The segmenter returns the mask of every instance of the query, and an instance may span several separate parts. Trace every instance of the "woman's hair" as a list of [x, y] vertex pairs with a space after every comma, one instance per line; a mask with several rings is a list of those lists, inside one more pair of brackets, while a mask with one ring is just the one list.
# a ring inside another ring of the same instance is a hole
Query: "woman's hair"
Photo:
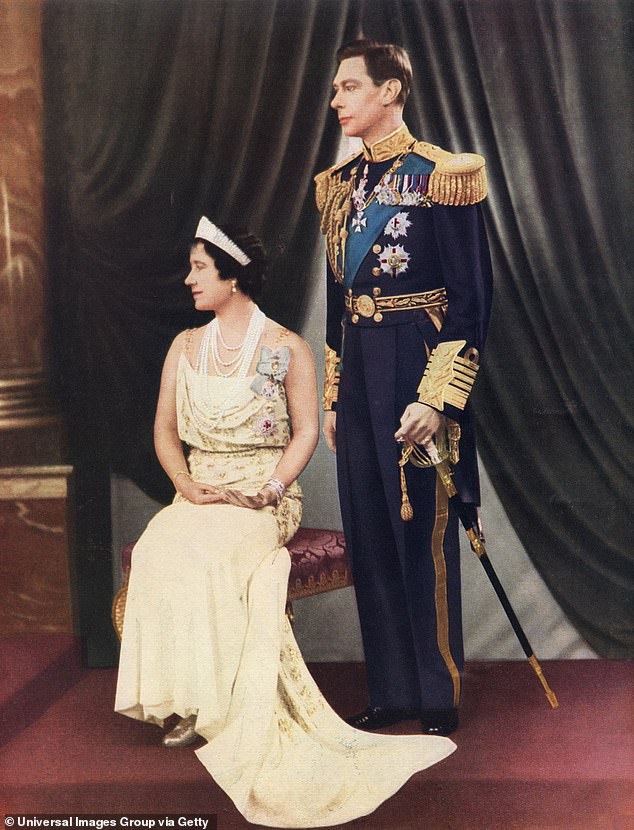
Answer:
[[367, 73], [375, 85], [379, 86], [388, 80], [393, 78], [401, 81], [401, 90], [397, 99], [397, 103], [404, 105], [410, 92], [412, 77], [412, 69], [409, 57], [405, 49], [398, 45], [389, 43], [383, 43], [366, 39], [359, 39], [342, 46], [337, 53], [337, 60], [339, 65], [345, 59], [360, 56], [364, 58]]
[[219, 273], [220, 278], [224, 280], [236, 279], [239, 289], [257, 303], [260, 300], [264, 289], [265, 273], [268, 262], [265, 250], [260, 240], [254, 235], [243, 229], [233, 229], [229, 227], [225, 231], [226, 235], [250, 258], [251, 262], [244, 267], [223, 250], [205, 239], [197, 237], [192, 244], [192, 248], [197, 244], [202, 244], [207, 255], [212, 258]]

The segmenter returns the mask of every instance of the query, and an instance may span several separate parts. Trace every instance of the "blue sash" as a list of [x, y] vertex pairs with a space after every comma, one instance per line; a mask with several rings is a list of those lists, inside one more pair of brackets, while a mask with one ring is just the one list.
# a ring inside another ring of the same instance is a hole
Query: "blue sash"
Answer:
[[[359, 233], [352, 231], [346, 241], [344, 280], [344, 287], [346, 291], [351, 288], [359, 268], [375, 241], [380, 236], [388, 221], [397, 213], [407, 208], [403, 205], [391, 205], [379, 204], [376, 199], [364, 210], [364, 216], [367, 220], [366, 227]], [[398, 170], [398, 175], [423, 175], [430, 174], [435, 167], [434, 163], [411, 152]]]

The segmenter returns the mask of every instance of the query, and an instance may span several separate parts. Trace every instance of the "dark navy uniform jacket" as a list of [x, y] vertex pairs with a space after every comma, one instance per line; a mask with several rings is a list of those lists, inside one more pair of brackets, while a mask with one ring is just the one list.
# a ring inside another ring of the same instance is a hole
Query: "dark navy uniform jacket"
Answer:
[[[387, 337], [388, 328], [414, 322], [420, 333], [420, 341], [405, 341], [398, 360], [398, 378], [386, 378], [386, 394], [396, 396], [395, 430], [405, 405], [419, 399], [461, 424], [460, 460], [454, 475], [463, 500], [479, 504], [479, 494], [474, 429], [467, 401], [485, 340], [491, 304], [491, 266], [480, 202], [487, 196], [483, 157], [473, 154], [454, 154], [414, 139], [404, 124], [396, 133], [316, 177], [317, 196], [328, 253], [325, 409], [335, 408], [339, 381], [346, 370], [345, 339], [356, 336]], [[411, 298], [438, 301], [428, 308], [407, 308]], [[376, 372], [383, 371], [377, 361]]]

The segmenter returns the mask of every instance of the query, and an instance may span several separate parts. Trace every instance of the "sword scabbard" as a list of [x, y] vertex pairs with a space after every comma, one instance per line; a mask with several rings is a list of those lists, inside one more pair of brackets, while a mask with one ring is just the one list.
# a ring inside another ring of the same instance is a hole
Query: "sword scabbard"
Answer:
[[489, 559], [484, 542], [477, 528], [473, 526], [469, 526], [469, 522], [464, 515], [464, 504], [461, 500], [452, 478], [451, 469], [447, 461], [438, 459], [434, 464], [440, 479], [450, 499], [452, 499], [470, 542], [471, 548], [478, 557], [485, 570], [504, 609], [514, 631], [532, 667], [544, 690], [550, 706], [554, 709], [558, 708], [559, 704], [556, 696], [550, 687], [544, 675], [540, 665], [520, 624], [501, 583]]
[[534, 654], [529, 657], [528, 661], [535, 672], [539, 680], [543, 687], [548, 700], [552, 708], [555, 709], [559, 707], [558, 699], [553, 691], [550, 687], [545, 677], [538, 661]]

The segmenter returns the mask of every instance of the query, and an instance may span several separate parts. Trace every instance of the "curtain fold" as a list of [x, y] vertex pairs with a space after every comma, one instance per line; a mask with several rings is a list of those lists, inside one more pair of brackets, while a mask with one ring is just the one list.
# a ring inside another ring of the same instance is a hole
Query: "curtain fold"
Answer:
[[154, 498], [167, 499], [172, 489], [153, 456], [151, 429], [161, 365], [172, 337], [179, 329], [205, 321], [193, 311], [189, 290], [181, 284], [187, 269], [188, 246], [200, 215], [206, 213], [215, 223], [247, 226], [263, 238], [271, 259], [264, 309], [273, 318], [296, 329], [301, 321], [309, 271], [318, 239], [318, 217], [313, 207], [312, 175], [334, 155], [338, 131], [321, 102], [328, 100], [336, 45], [350, 35], [348, 2], [261, 0], [198, 2], [191, 0], [136, 0], [130, 2], [66, 0], [46, 6], [45, 28], [47, 84], [50, 257], [58, 335], [57, 351], [63, 382], [60, 390], [72, 425], [71, 443], [87, 447], [97, 439], [113, 471], [130, 477]]
[[406, 118], [417, 135], [454, 151], [473, 150], [486, 155], [490, 184], [486, 213], [495, 273], [494, 309], [481, 375], [474, 397], [482, 456], [501, 501], [521, 541], [562, 608], [592, 646], [605, 657], [631, 656], [634, 650], [634, 624], [631, 605], [634, 556], [631, 521], [634, 510], [634, 316], [633, 277], [634, 200], [632, 194], [633, 55], [631, 38], [634, 3], [605, 0], [466, 0], [372, 0], [364, 6], [363, 27], [366, 36], [403, 43], [412, 57], [416, 81]]
[[328, 100], [337, 44], [353, 34], [348, 0], [58, 0], [44, 5], [44, 32], [48, 247], [58, 393], [68, 423], [70, 460], [75, 468], [76, 541], [79, 617], [89, 665], [108, 665], [116, 661], [117, 645], [109, 622], [112, 578], [109, 493], [111, 471], [130, 478], [156, 500], [168, 502], [174, 493], [154, 454], [152, 428], [162, 363], [172, 338], [181, 329], [206, 322], [193, 308], [190, 291], [182, 284], [188, 269], [188, 247], [201, 213], [221, 225], [244, 225], [262, 237], [271, 261], [263, 308], [269, 316], [295, 329], [300, 325], [319, 232], [311, 176], [334, 157], [339, 130], [321, 103]]

